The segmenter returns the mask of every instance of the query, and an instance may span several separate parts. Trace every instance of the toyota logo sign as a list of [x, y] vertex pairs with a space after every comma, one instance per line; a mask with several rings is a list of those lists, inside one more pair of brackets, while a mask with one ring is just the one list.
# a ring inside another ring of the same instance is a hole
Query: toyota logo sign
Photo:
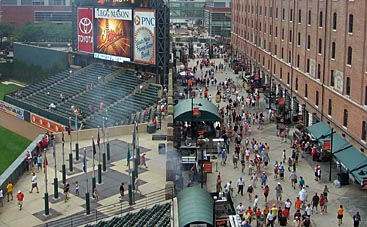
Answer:
[[80, 32], [86, 35], [90, 34], [93, 28], [93, 25], [90, 19], [83, 17], [85, 18], [81, 18], [79, 22], [79, 28]]

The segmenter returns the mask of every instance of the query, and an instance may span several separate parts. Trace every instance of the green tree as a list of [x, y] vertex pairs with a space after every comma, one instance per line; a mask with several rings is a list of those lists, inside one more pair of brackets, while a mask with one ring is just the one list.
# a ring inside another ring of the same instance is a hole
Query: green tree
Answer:
[[15, 26], [11, 24], [7, 23], [0, 22], [0, 48], [2, 48], [2, 46], [3, 42], [2, 42], [5, 37], [6, 39], [7, 37], [8, 41], [13, 34], [15, 29]]

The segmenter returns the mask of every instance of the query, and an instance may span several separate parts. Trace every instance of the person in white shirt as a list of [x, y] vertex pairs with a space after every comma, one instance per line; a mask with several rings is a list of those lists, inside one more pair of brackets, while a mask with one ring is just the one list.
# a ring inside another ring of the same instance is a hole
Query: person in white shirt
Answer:
[[310, 204], [309, 203], [305, 209], [305, 211], [308, 217], [310, 217], [312, 213], [312, 209]]
[[39, 193], [39, 189], [37, 185], [37, 177], [35, 173], [34, 174], [33, 172], [32, 177], [31, 183], [32, 181], [32, 186], [30, 192], [31, 193], [32, 193], [34, 188], [38, 189], [37, 190], [37, 193]]
[[237, 205], [236, 210], [237, 214], [241, 216], [242, 218], [243, 213], [244, 215], [245, 209], [245, 208], [241, 202], [240, 202], [238, 206]]
[[243, 190], [245, 183], [244, 179], [241, 177], [240, 177], [237, 182], [237, 185], [238, 189], [237, 194], [240, 194], [240, 192], [242, 197], [243, 195]]
[[3, 197], [4, 199], [3, 191], [4, 190], [0, 189], [0, 204], [2, 208], [3, 206]]
[[274, 226], [274, 215], [272, 214], [272, 210], [270, 210], [267, 216], [267, 224], [268, 222], [267, 226], [275, 227]]
[[258, 200], [258, 195], [255, 195], [255, 197], [253, 205], [253, 211], [256, 212], [258, 206], [259, 198]]

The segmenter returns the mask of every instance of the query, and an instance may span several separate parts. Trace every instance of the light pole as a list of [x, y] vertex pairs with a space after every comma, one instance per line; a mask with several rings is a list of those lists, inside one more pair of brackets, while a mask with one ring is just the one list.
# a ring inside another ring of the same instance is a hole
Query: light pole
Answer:
[[62, 181], [64, 185], [66, 182], [66, 172], [65, 157], [65, 153], [64, 149], [65, 143], [64, 132], [62, 132]]
[[48, 192], [47, 181], [48, 183], [47, 176], [47, 167], [48, 163], [46, 155], [47, 152], [45, 148], [44, 155], [44, 161], [43, 159], [44, 165], [45, 181], [45, 188], [44, 199], [45, 213], [43, 214], [48, 215], [49, 215], [49, 203]]
[[98, 157], [99, 155], [98, 160], [98, 183], [101, 184], [102, 182], [102, 170], [101, 157], [100, 144], [99, 139], [100, 141], [99, 134], [99, 126], [98, 129], [98, 136], [97, 140], [98, 146]]
[[55, 142], [53, 139], [52, 144], [53, 148], [54, 164], [55, 173], [54, 180], [54, 198], [57, 199], [58, 197], [58, 183], [57, 172], [57, 168], [56, 153]]
[[69, 171], [72, 172], [73, 170], [73, 162], [72, 147], [72, 143], [71, 128], [71, 117], [69, 117], [68, 133], [69, 135]]
[[106, 132], [105, 130], [107, 141], [107, 146], [106, 144], [107, 148], [107, 160], [110, 161], [110, 146], [109, 142], [108, 127], [108, 123], [107, 125], [108, 117], [108, 112], [106, 108], [106, 119], [105, 128]]

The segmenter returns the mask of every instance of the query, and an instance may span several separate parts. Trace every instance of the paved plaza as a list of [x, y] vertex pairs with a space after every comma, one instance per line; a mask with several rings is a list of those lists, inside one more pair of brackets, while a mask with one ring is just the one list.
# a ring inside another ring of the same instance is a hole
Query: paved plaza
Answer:
[[[86, 188], [86, 178], [90, 184], [93, 172], [91, 150], [91, 140], [79, 141], [80, 150], [87, 149], [87, 175], [82, 171], [83, 167], [82, 158], [74, 164], [74, 172], [67, 172], [67, 180], [71, 185], [71, 197], [68, 202], [64, 202], [63, 197], [60, 171], [62, 162], [61, 144], [56, 144], [56, 152], [57, 166], [56, 171], [59, 182], [59, 199], [54, 200], [53, 187], [53, 179], [55, 175], [54, 162], [51, 150], [48, 155], [48, 189], [50, 200], [50, 216], [44, 216], [44, 202], [43, 197], [45, 190], [45, 176], [43, 172], [37, 172], [40, 193], [29, 193], [31, 185], [31, 174], [26, 172], [14, 186], [14, 192], [21, 190], [25, 193], [24, 208], [20, 212], [15, 200], [8, 202], [4, 199], [4, 207], [0, 207], [0, 226], [35, 226], [45, 222], [52, 221], [78, 213], [85, 213], [85, 203], [84, 196]], [[297, 167], [297, 176], [303, 176], [306, 182], [309, 200], [310, 201], [314, 192], [321, 193], [324, 185], [328, 185], [330, 191], [329, 196], [328, 213], [322, 214], [315, 212], [311, 217], [313, 226], [324, 227], [332, 227], [337, 226], [337, 208], [342, 204], [345, 208], [343, 226], [352, 226], [352, 215], [358, 210], [362, 215], [362, 227], [367, 225], [367, 213], [366, 192], [360, 190], [358, 186], [351, 181], [350, 185], [335, 188], [332, 183], [328, 181], [328, 175], [329, 163], [316, 163], [321, 165], [323, 171], [322, 182], [314, 181], [314, 164], [307, 153], [306, 158], [300, 158]], [[126, 163], [127, 143], [131, 143], [132, 135], [110, 138], [111, 146], [111, 160], [107, 165], [107, 171], [103, 173], [103, 183], [97, 185], [100, 195], [99, 201], [95, 201], [91, 197], [91, 208], [108, 205], [119, 201], [119, 186], [121, 182], [128, 182], [128, 175]], [[259, 130], [253, 125], [251, 135], [247, 135], [250, 139], [254, 138], [259, 142], [270, 144], [270, 161], [267, 169], [261, 169], [268, 174], [268, 183], [270, 188], [269, 199], [269, 204], [275, 203], [275, 186], [279, 181], [283, 187], [283, 201], [288, 198], [294, 203], [299, 191], [298, 189], [293, 189], [289, 180], [289, 173], [286, 169], [284, 180], [274, 179], [272, 166], [275, 161], [281, 161], [283, 148], [287, 151], [287, 158], [291, 153], [290, 142], [282, 143], [276, 133], [276, 124], [266, 120], [263, 129]], [[140, 199], [143, 203], [145, 194], [165, 188], [166, 172], [166, 155], [158, 153], [158, 145], [164, 141], [152, 141], [152, 134], [139, 133], [139, 143], [142, 152], [146, 152], [148, 168], [140, 168], [139, 177], [143, 183], [140, 188], [143, 193], [137, 196], [137, 204]], [[214, 163], [213, 173], [209, 174], [207, 182], [204, 186], [208, 191], [216, 191], [216, 177], [220, 173], [224, 184], [231, 180], [234, 186], [241, 175], [245, 181], [245, 192], [251, 181], [247, 165], [244, 174], [239, 168], [235, 169], [232, 163], [233, 144], [232, 143], [226, 166], [218, 165], [217, 172]], [[229, 71], [215, 73], [218, 82], [224, 81], [227, 77], [237, 81], [236, 75]], [[244, 196], [236, 195], [234, 201], [235, 208], [241, 201], [246, 207], [251, 205], [246, 192]], [[262, 209], [265, 204], [260, 182], [258, 182], [254, 192], [260, 199], [259, 205]], [[75, 196], [74, 181], [80, 182], [80, 196]], [[215, 86], [209, 86], [209, 92], [214, 98], [216, 90]], [[69, 153], [68, 144], [65, 145], [65, 161], [68, 169], [67, 154]], [[264, 111], [262, 98], [259, 109], [248, 110], [252, 112]], [[336, 179], [336, 166], [332, 165], [332, 180]], [[155, 134], [167, 134], [164, 125], [163, 129]], [[127, 206], [126, 195], [122, 205]], [[291, 218], [295, 210], [292, 205]], [[245, 96], [243, 88], [239, 93]], [[290, 128], [291, 133], [296, 129]], [[221, 60], [216, 59], [216, 64]], [[190, 65], [196, 64], [192, 61]]]

